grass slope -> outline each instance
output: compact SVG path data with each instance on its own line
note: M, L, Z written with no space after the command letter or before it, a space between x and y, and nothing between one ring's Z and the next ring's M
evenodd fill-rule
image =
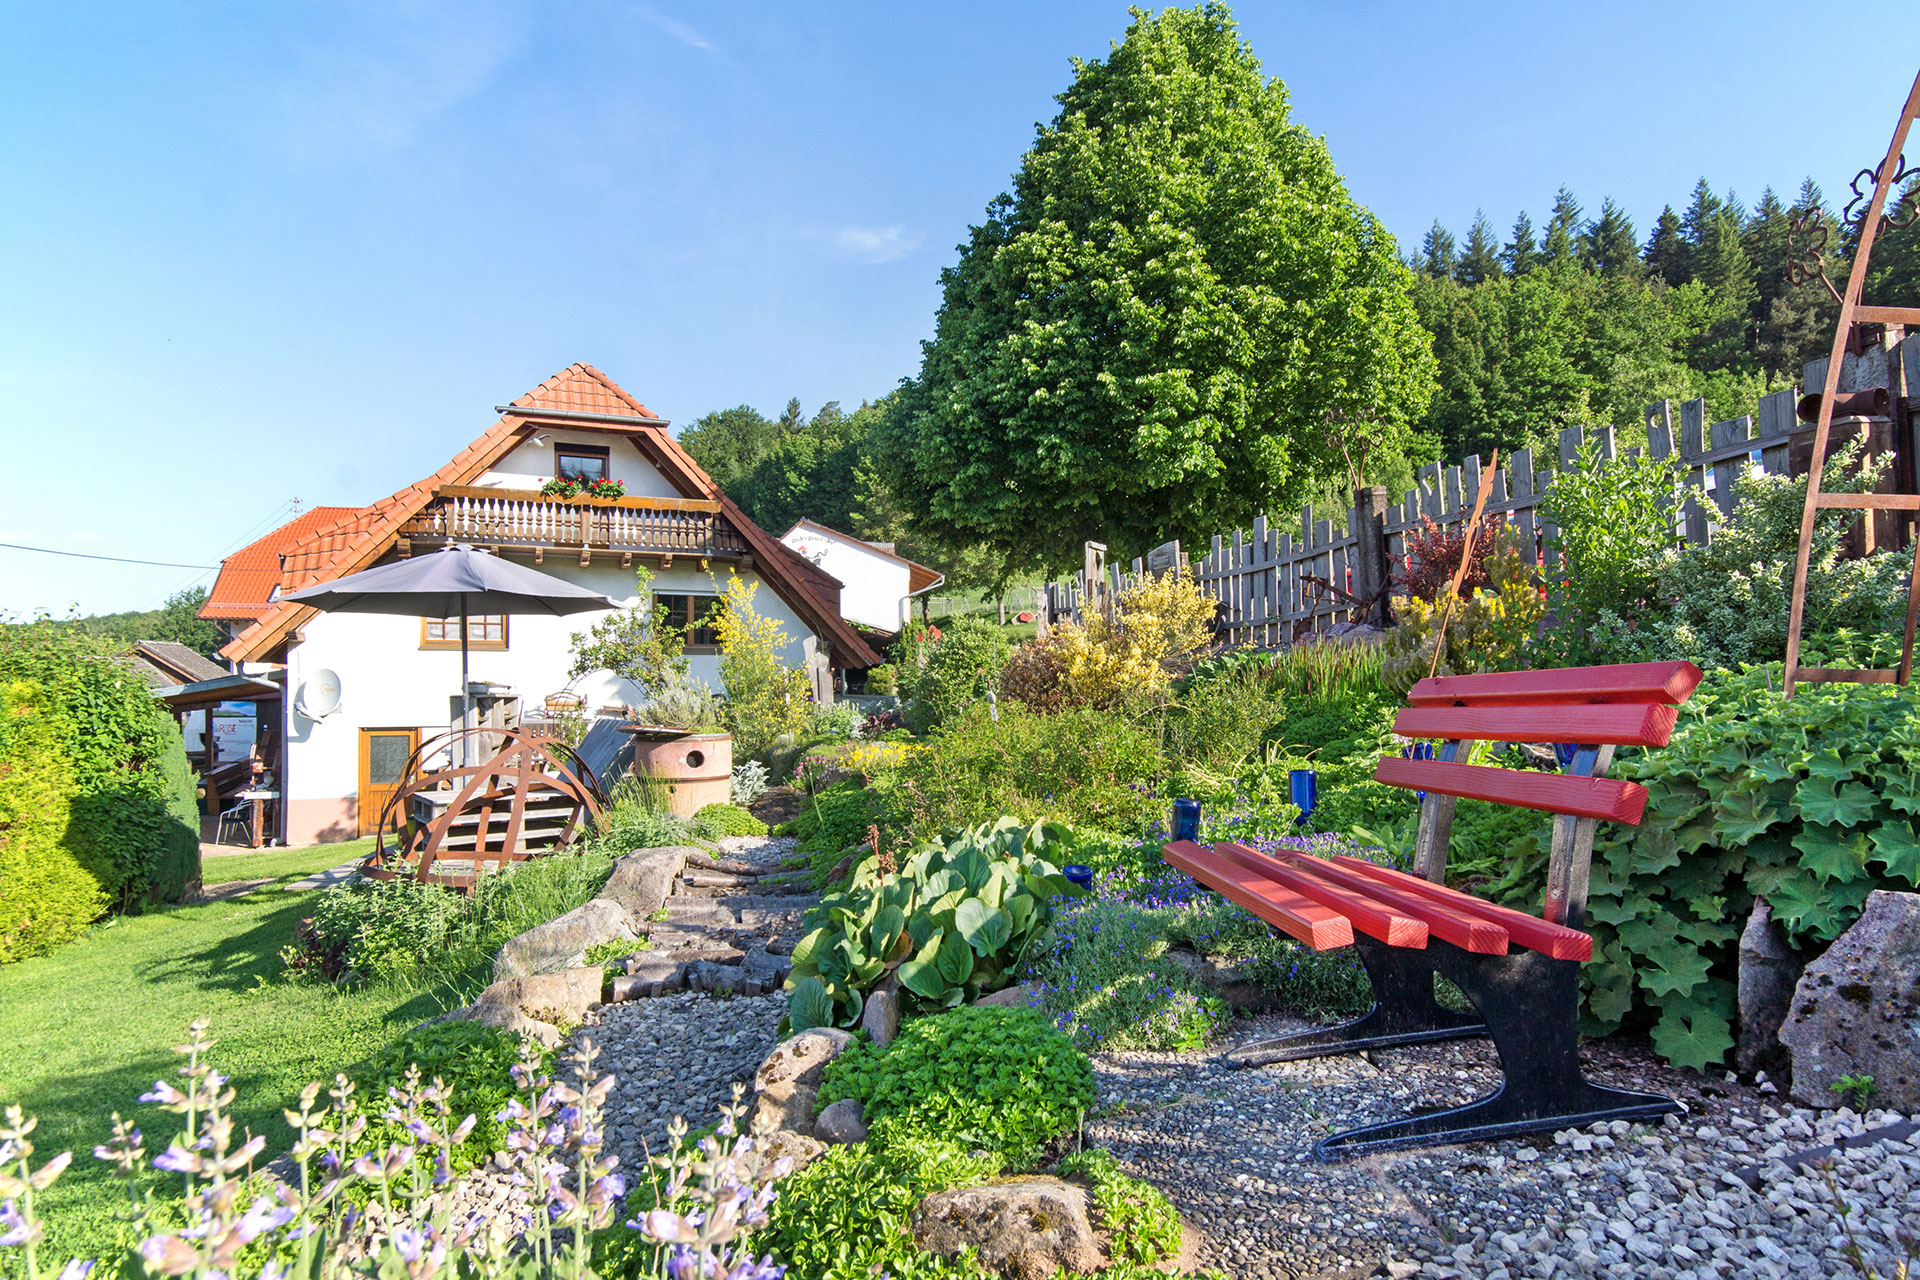
M156 1154L175 1130L175 1118L136 1098L178 1066L170 1047L181 1043L190 1020L210 1017L217 1065L233 1076L237 1124L269 1136L268 1155L277 1155L290 1140L280 1112L309 1080L328 1080L412 1026L462 1001L450 984L424 989L377 987L350 992L280 983L278 954L310 907L314 892L290 893L284 886L296 878L347 859L369 841L209 860L208 881L280 876L282 881L239 899L111 920L53 955L0 968L0 1104L17 1103L39 1119L36 1161L72 1149L75 1164L39 1202L50 1223L41 1261L100 1255L115 1246L124 1191L89 1153L109 1135L112 1111L135 1118ZM16 1250L0 1250L0 1273L20 1264Z

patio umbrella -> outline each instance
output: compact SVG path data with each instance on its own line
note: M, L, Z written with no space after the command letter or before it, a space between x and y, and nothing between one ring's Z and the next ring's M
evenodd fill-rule
M469 615L548 614L558 616L619 607L606 596L466 544L450 544L436 553L400 560L289 593L282 598L325 611L460 619L462 729L471 717L467 624Z

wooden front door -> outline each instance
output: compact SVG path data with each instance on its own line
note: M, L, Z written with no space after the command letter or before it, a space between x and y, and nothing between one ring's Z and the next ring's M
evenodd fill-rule
M403 782L407 762L419 744L419 729L360 729L358 808L359 833L364 836L374 834L386 803Z

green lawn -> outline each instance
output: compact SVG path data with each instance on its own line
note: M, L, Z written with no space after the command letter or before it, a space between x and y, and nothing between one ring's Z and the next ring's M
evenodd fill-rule
M364 857L371 849L371 840L362 840L349 843L324 845L293 849L269 849L253 852L207 856L202 861L202 881L208 885L243 880L265 878L301 877L331 868L357 856Z
M237 1123L268 1135L268 1156L283 1152L289 1139L280 1113L308 1080L325 1079L388 1043L407 1028L463 1001L450 986L424 990L375 988L349 992L280 983L278 954L313 901L314 892L292 893L283 884L362 852L370 841L206 860L208 882L274 875L283 879L243 898L111 920L55 954L0 968L0 1104L17 1103L40 1118L36 1161L70 1148L75 1164L41 1200L50 1224L42 1261L97 1255L113 1246L122 1194L90 1152L108 1136L112 1111L137 1118L152 1153L164 1148L176 1118L136 1100L156 1079L173 1072L186 1027L197 1015L211 1018L217 1065L234 1078ZM0 1250L0 1273L19 1261Z

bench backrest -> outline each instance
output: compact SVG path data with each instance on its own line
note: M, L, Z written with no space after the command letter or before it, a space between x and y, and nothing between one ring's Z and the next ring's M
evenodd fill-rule
M1696 689L1702 674L1691 662L1664 662L1438 677L1419 681L1395 722L1395 731L1404 737L1441 740L1431 761L1386 757L1375 772L1377 781L1425 792L1416 839L1416 872L1432 882L1443 883L1455 798L1466 797L1543 810L1555 815L1544 919L1576 929L1584 926L1589 866L1597 820L1638 823L1644 811L1646 791L1636 784L1603 777L1618 745L1665 746L1673 731L1679 707ZM1468 765L1455 762L1463 741L1573 744L1573 759L1561 773Z

